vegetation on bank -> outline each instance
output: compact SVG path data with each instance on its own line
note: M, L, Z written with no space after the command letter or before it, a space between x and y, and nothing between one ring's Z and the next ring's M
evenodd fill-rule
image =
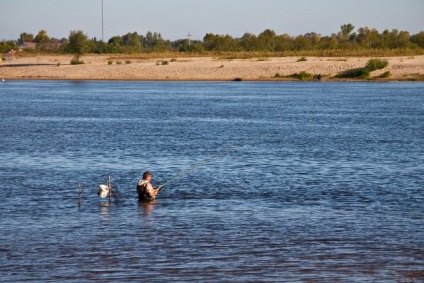
M71 64L74 65L80 64L84 64L84 62L79 58L85 53L86 49L87 36L81 31L72 31L69 37L68 52L74 54L74 58L71 60Z
M144 35L140 35L136 32L128 33L121 36L114 36L106 42L94 38L90 39L81 31L72 31L68 38L57 39L49 37L46 31L42 30L35 36L30 33L22 32L18 40L0 41L0 52L4 52L9 49L21 49L28 52L74 54L75 61L79 62L79 58L83 53L106 54L127 54L131 55L144 54L164 54L169 53L209 55L213 54L236 59L242 59L256 57L295 56L396 56L405 55L410 56L424 54L424 31L412 35L406 31L390 30L379 31L366 27L362 27L356 30L352 24L341 25L339 32L324 36L314 32L307 33L303 35L293 36L286 34L277 35L273 30L268 29L257 35L246 32L241 38L234 38L229 35L221 35L210 33L206 34L202 40L181 39L173 41L163 39L160 33L154 32L148 32ZM81 37L76 48L75 44L75 35Z
M389 65L387 60L374 58L369 60L368 61L365 67L348 70L339 74L334 77L339 78L350 78L369 79L370 77L371 72L382 69ZM390 72L385 72L379 77L382 78L386 78L390 76Z
M194 40L184 39L173 41L163 39L160 33L149 32L145 35L139 35L135 32L120 36L114 36L106 42L100 41L95 38L90 39L83 31L71 31L68 38L57 39L49 37L46 31L42 30L35 36L28 33L22 33L17 41L0 41L0 51L6 55L6 51L13 49L20 52L18 56L23 56L35 54L74 54L70 64L85 64L80 58L86 54L108 54L107 65L131 64L132 60L142 60L157 59L156 65L166 65L177 60L176 58L209 56L221 60L250 59L254 58L259 61L267 61L269 57L283 57L287 56L298 57L297 62L308 61L307 57L343 57L328 60L347 61L346 57L374 57L367 62L366 66L342 72L334 76L324 75L330 79L386 79L392 76L389 71L370 74L387 67L388 61L377 57L404 56L424 55L424 31L411 35L406 31L386 30L381 33L375 29L359 28L355 33L353 24L341 25L340 31L329 36L324 36L314 33L309 33L294 37L286 34L278 35L273 31L268 29L258 35L247 33L240 38L234 38L228 35L206 34L203 40ZM302 71L288 75L275 74L274 79L320 80L323 76ZM418 73L396 79L413 80L424 80L422 74ZM237 78L233 80L242 80L242 78ZM218 68L224 68L223 64Z
M298 73L289 74L291 75L284 76L278 73L277 72L273 78L277 78L275 79L282 78L295 79L305 81L303 80L317 79L317 75L314 75L309 73L305 71L302 71Z
M345 71L338 74L333 77L329 77L329 79L335 78L338 79L363 79L367 80L372 79L388 79L391 75L390 71L383 72L378 76L371 78L371 72L379 70L386 68L389 64L387 60L383 59L373 58L374 59L369 59L365 67L361 68L357 68ZM321 80L323 76L320 74L312 74L305 71L300 71L302 72L295 73L285 76L281 75L280 73L276 73L273 77L273 79L293 79L305 81L306 80ZM409 80L419 80L419 76L414 76L409 78Z

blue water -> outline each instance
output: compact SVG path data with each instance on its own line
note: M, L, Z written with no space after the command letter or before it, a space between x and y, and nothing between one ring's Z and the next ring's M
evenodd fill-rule
M424 83L323 83L109 82L7 81L0 84L0 281L5 282L81 282L95 280L106 282L128 281L137 282L424 282ZM155 184L169 182L155 203L137 203L135 184L145 170L151 170ZM97 188L109 175L124 197L110 201L97 197ZM79 200L77 189L79 181L84 192ZM191 169L190 173L174 180L180 173Z

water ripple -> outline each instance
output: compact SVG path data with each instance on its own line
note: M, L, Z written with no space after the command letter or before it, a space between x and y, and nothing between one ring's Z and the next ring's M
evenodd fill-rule
M310 83L212 83L11 81L2 85L0 100L0 171L2 198L0 225L0 269L3 282L83 282L87 281L198 282L419 282L424 280L424 211L422 207L424 200L424 95L422 83ZM169 183L156 201L151 203L137 203L134 185L145 169L153 171L155 184L160 184L205 161L209 162L181 178ZM97 186L110 175L124 198L110 202L96 197ZM77 182L83 185L82 197L78 199Z

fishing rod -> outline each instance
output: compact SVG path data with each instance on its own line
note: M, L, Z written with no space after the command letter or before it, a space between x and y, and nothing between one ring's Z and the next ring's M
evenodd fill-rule
M182 178L201 167L214 161L222 157L243 147L247 146L251 146L254 142L249 142L251 143L246 143L241 145L237 145L224 150L219 151L218 153L207 159L201 162L196 164L188 169L184 170L170 179L161 184L158 188L160 192L167 184L168 184L174 181Z

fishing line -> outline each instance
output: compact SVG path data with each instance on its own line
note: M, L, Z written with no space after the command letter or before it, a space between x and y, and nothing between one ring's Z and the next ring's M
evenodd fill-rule
M252 146L255 141L254 142L246 143L241 145L237 145L221 151L209 158L185 170L181 172L172 178L166 181L162 184L159 186L159 190L163 190L164 186L174 181L182 178L201 167L206 165L224 156L241 148L247 146Z

